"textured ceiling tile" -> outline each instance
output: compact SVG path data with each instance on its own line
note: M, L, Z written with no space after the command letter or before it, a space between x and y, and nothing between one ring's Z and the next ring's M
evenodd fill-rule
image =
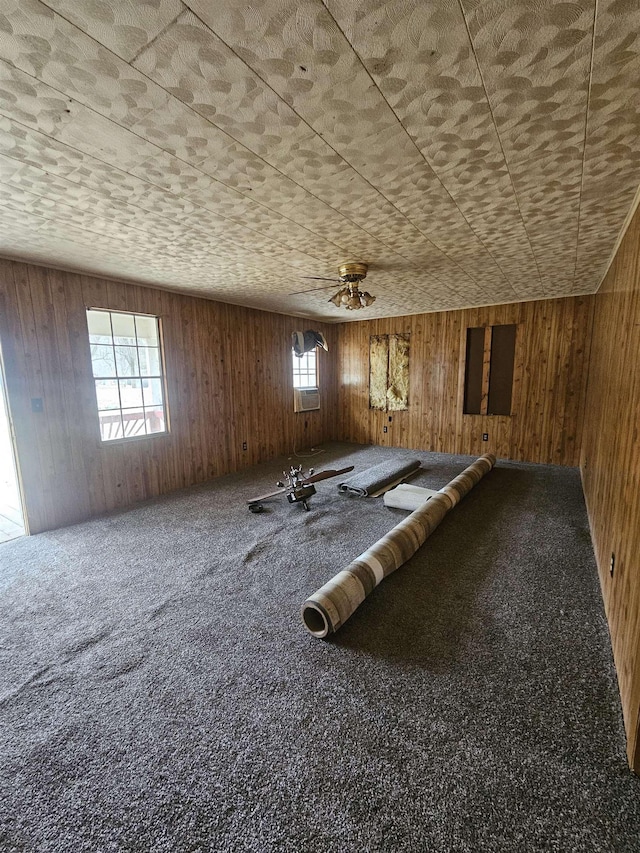
M194 111L244 145L260 157L264 157L273 165L285 164L305 146L313 151L317 137L313 130L267 86L223 43L188 10L136 58L135 66ZM347 167L333 151L319 140L314 157L325 161L330 172Z
M56 131L56 139L72 147L90 154L101 160L119 163L121 168L127 171L158 153L156 147L133 133L99 114L85 107L80 107L70 121Z
M5 0L3 10L0 14L0 55L26 73L84 104L90 104L95 110L125 126L129 126L139 120L148 112L158 108L167 102L169 95L122 60L112 54L76 27L66 21L38 0Z
M46 5L74 24L97 41L127 61L133 59L141 49L156 37L184 8L179 0L120 0L116 3L99 0L45 0Z
M567 4L546 0L531 4L520 4L505 0L479 3L474 0L462 0L473 44L523 218L545 287L560 284L570 286L577 238L584 141L585 114L588 94L595 5L595 0Z
M237 161L238 171L235 175L230 166L228 172L216 171L216 161L200 164L200 168L209 171L241 192L249 193L256 202L286 217L291 218L337 245L344 247L354 257L370 258L384 251L385 247L376 239L331 208L307 193L297 185L275 172L271 173L266 166L263 170L252 170L252 164L244 158ZM189 198L205 207L209 203L210 191L206 188L189 194Z
M599 0L591 92L587 125L583 186L580 214L580 227L574 288L581 291L585 286L598 287L626 214L632 204L640 178L640 62L640 7L637 2L618 0Z
M336 276L338 264L350 257L370 263L366 286L378 298L364 315L371 318L561 295L595 288L640 180L638 7L634 0L599 0L588 122L586 116L594 1L516 0L324 0L215 0L188 0L189 11L176 0L102 2L95 0L1 0L0 5L0 253L266 308L337 321L359 320L327 302L333 286L307 280L304 275Z
M300 95L305 96L313 90L315 100L321 100L341 82L348 82L350 91L355 66L353 55L343 49L343 35L321 2L294 2L290 0L260 0L249 5L238 0L223 0L215 5L203 0L190 0L187 5L228 44L233 44L235 51L250 68L263 67L273 89L284 96L287 103L294 104Z
M188 11L136 60L136 66L215 125L223 128L233 137L322 200L354 217L377 238L383 228L388 231L388 217L404 217L354 171L291 109L221 41ZM476 241L451 201L438 186L441 206L447 205L456 227L447 230L450 247ZM416 222L415 213L420 206L418 222L427 234L438 221L441 232L445 230L440 218L434 217L430 197L424 197L412 212L412 223ZM421 234L407 219L401 225L412 230L420 240ZM398 128L402 145L408 140L402 129ZM218 168L215 175L229 181ZM411 145L411 157L416 160L416 149ZM427 170L427 166L418 159L418 167ZM395 139L386 143L387 149L395 143ZM411 256L417 261L419 254L414 251ZM363 149L366 153L371 146L364 144ZM423 187L423 193L429 192L430 187ZM493 269L493 279L500 272Z
M539 275L519 209L463 15L458 3L425 3L415 0L390 7L380 0L327 0L327 7L349 38L355 50L396 115L487 249L501 258L500 268L516 289L523 272L528 280L536 280ZM510 224L509 245L516 250L507 257L504 224L508 220ZM485 214L491 210L493 222Z
M300 8L296 3L266 2L247 8L238 3L226 2L214 10L204 2L190 2L190 6L226 40L231 40L238 55L262 77L268 76L270 85L351 165L386 196L387 189L394 194L390 199L425 235L440 247L447 238L455 245L450 226L464 232L467 243L475 242L479 255L484 249L468 226L456 206L413 144L332 19L318 4L309 3ZM436 204L447 208L447 219L423 214ZM493 280L500 275L488 253L484 262L491 270L486 274ZM412 198L412 206L405 208L398 202L404 198ZM324 46L322 50L310 49L309 40ZM416 175L422 176L420 194L416 192ZM430 194L419 206L418 199L425 193ZM281 66L277 61L284 53L287 59ZM389 178L391 164L398 164Z
M227 149L238 144L227 135L216 128L184 104L171 97L160 109L149 112L145 117L131 126L131 130L165 151L193 165L197 165L206 160L219 160L221 164L232 161ZM259 158L251 157L248 151L246 157L258 164L263 163Z
M58 129L72 118L73 104L65 95L59 93L0 59L0 114L11 117L23 124L41 129L44 133L55 135Z

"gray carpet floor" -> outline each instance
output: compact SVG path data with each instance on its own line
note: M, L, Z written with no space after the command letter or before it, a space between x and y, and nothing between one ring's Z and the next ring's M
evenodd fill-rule
M377 500L337 494L337 480L320 482L309 513L280 499L253 516L244 501L267 490L279 474L285 459L70 528L0 545L0 851L238 851L310 853L357 851L640 851L640 780L627 769L620 703L577 470L501 462L446 518L418 554L372 593L342 630L327 642L306 634L299 615L304 599L407 514ZM356 472L404 453L388 448L330 445L313 461L317 468L354 464ZM416 484L438 489L470 462L468 458L411 452L424 462Z

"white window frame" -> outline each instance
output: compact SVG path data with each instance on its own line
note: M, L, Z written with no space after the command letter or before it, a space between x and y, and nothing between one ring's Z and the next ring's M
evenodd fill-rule
M319 388L317 348L315 348L298 357L292 349L293 369L293 389L315 389ZM311 377L314 382L309 382Z
M153 315L99 308L86 308L99 434L102 445L166 436L169 430L164 362L160 317ZM126 336L114 334L113 320L116 316L133 318L133 335ZM91 333L91 318L102 314L101 324L109 330L108 334ZM153 320L154 333L152 338L143 337L142 322L148 325ZM152 345L142 342L152 339ZM110 405L103 405L109 397Z

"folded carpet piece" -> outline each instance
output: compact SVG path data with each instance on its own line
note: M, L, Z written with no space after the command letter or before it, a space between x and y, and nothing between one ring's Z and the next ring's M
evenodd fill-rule
M339 492L349 492L359 496L367 496L404 477L416 471L420 466L420 461L415 459L402 461L396 459L381 463L347 479L338 485Z
M398 508L412 511L416 509L429 499L439 493L435 490L421 487L410 484L403 483L385 492L383 499L385 506L392 508Z

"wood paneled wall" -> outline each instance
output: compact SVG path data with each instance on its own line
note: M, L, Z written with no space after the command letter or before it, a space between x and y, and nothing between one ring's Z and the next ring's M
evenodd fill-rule
M593 297L576 297L344 324L339 327L340 438L353 441L476 455L491 451L501 458L576 466L579 460ZM465 351L467 327L517 323L514 374L514 390L511 416L463 415ZM403 412L380 412L369 408L368 389L369 336L404 332L411 335L409 411ZM482 441L482 433L488 433L488 441Z
M583 483L620 688L628 743L628 755L631 766L640 774L640 392L640 210L633 219L604 282L595 298L595 309L581 466ZM614 573L610 574L611 554L615 554Z
M0 336L11 413L15 424L29 530L34 534L245 467L254 463L335 437L337 327L146 288L0 259ZM160 315L162 320L171 434L115 444L100 443L85 313L86 306ZM293 413L290 336L293 330L307 327L320 328L328 340L330 352L319 355L322 392L322 410L301 414ZM43 399L43 412L32 412L31 399Z

